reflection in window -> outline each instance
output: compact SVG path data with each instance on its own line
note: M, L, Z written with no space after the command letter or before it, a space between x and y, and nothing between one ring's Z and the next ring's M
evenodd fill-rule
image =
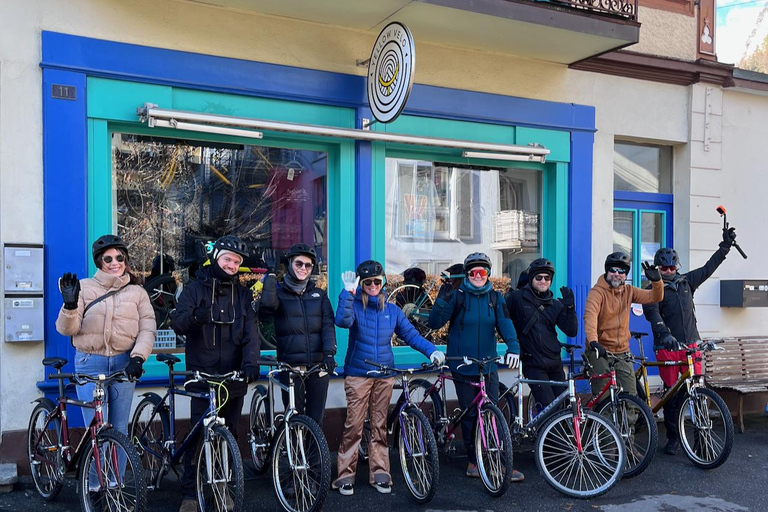
M636 144L625 142L614 142L614 190L653 193L672 193L672 147Z
M281 256L295 243L305 243L315 248L319 259L315 272L325 273L327 269L327 204L326 193L327 155L323 152L230 144L164 139L125 134L113 134L113 182L116 231L129 244L134 272L144 278L155 308L159 329L170 329L170 315L181 287L206 260L205 244L225 234L236 234L252 247L252 255L243 264L247 267L263 268L261 256L264 249L272 248ZM255 281L258 275L246 274L241 279Z
M633 258L633 246L635 223L634 217L635 213L631 211L614 210L613 215L613 252L622 251L630 256L630 262ZM631 284L632 280L632 271L627 275L627 283Z

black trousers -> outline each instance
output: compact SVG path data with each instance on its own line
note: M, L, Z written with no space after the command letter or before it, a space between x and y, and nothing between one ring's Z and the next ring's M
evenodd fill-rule
M665 405L663 408L664 423L666 432L666 436L668 440L679 440L679 432L678 419L681 407L687 396L687 391L682 387Z
M200 429L197 434L194 442L184 454L184 472L181 480L182 486L182 499L196 499L195 470L195 455L197 451L197 446L202 439ZM236 439L238 438L238 425L241 415L244 401L244 397L229 398L219 412L219 416L223 418L227 427ZM208 409L209 404L208 399L192 398L190 406L190 428L194 427L198 420L204 416Z
M562 364L548 367L542 367L523 364L523 371L524 377L528 379L541 380L566 381L566 376ZM554 386L542 384L529 384L534 399L540 406L539 410L544 408L555 400L556 397L564 391L567 387Z
M479 393L479 389L473 386L468 382L479 382L479 376L466 376L452 371L453 380L460 408L465 409L471 404L475 397ZM463 441L469 461L476 465L477 461L473 443L474 431L477 419L476 408L472 408L466 416L462 419L461 426ZM499 392L499 379L498 374L495 370L486 376L486 392L489 397L494 403L498 402Z
M326 375L321 377L316 372L305 379L294 376L294 391L295 407L299 414L305 414L311 418L322 428L330 376ZM282 384L288 385L289 377L287 373L284 372L279 374L279 379ZM282 391L282 398L284 406L287 410L289 401L289 395L287 391Z

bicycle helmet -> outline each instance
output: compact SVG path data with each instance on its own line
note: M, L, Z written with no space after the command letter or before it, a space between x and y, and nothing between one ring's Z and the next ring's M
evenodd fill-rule
M426 272L422 269L417 267L413 267L405 270L403 273L404 282L407 284L416 284L420 285L423 284L427 277Z
M221 237L214 242L212 250L210 252L211 261L216 261L223 251L227 251L235 253L246 259L249 254L249 250L247 245L239 237L232 235L226 235Z
M373 277L379 276L383 276L384 274L383 268L381 264L376 261L372 260L366 260L358 265L356 272L357 275L361 280Z
M677 253L674 249L670 248L661 248L655 253L654 260L654 266L677 266L679 262L679 258Z
M127 246L120 236L113 235L104 235L98 238L92 245L92 254L95 264L97 257L110 248L122 249L127 257L128 250Z
M286 258L289 260L295 256L302 255L306 256L310 258L313 264L317 264L317 255L315 249L308 245L303 243L297 243L299 244L294 244L286 255Z
M466 273L473 268L479 266L484 267L490 270L492 266L490 259L485 253L478 252L472 253L467 256L464 261L464 267Z
M555 271L553 265L551 261L544 258L538 258L531 262L528 271L529 276L535 276L539 274L544 273L548 274L550 277L554 276Z
M616 251L608 255L605 261L604 270L605 268L606 273L610 267L615 267L623 268L629 271L631 266L631 259L629 255L624 252L620 251Z

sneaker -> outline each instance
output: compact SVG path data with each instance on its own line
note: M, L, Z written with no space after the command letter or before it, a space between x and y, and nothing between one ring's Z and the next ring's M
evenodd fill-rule
M178 512L198 512L198 502L193 499L183 499L180 507Z
M391 493L391 489L392 489L390 484L385 482L376 482L373 486L379 493L386 494Z
M341 495L345 496L349 496L354 494L354 486L350 483L345 483L338 488Z
M467 477L474 478L478 478L480 477L478 468L477 468L476 464L474 464L470 462L467 467L466 474Z
M523 473L519 471L513 469L511 474L510 477L510 482L517 483L524 481L525 477Z
M679 441L676 439L669 439L664 449L664 453L668 455L676 455L679 450Z

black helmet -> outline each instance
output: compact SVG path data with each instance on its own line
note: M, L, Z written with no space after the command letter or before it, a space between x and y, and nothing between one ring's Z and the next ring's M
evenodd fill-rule
M465 273L475 267L479 266L484 267L490 270L492 266L490 259L485 253L478 252L472 253L467 256L464 261L464 267Z
M302 243L298 243L293 245L288 252L285 257L289 260L295 256L302 255L306 256L310 258L313 264L317 264L317 256L316 252L314 248L306 244Z
M605 261L604 269L607 272L609 268L613 267L617 267L624 268L629 271L631 264L631 260L629 255L624 252L620 251L616 251L608 255Z
M542 273L550 274L550 277L554 276L555 271L553 265L551 261L545 258L538 258L531 262L529 266L528 273L529 276L535 276Z
M373 277L379 276L383 276L384 274L382 265L376 261L372 260L368 260L359 264L356 270L356 274L361 280Z
M109 234L111 235L104 235L98 238L92 245L92 254L94 262L96 262L97 257L109 248L113 248L122 249L127 254L128 249L122 238L118 236Z
M222 251L230 251L235 253L244 258L248 256L250 252L247 245L239 238L233 235L226 235L221 237L214 242L212 250L210 252L211 261L216 261Z
M677 253L674 249L670 248L661 248L655 253L654 260L654 266L677 266L679 262L679 258Z
M444 272L450 276L464 275L464 265L461 263L457 263L448 267Z
M423 284L427 277L426 272L422 269L418 267L413 267L406 269L403 273L404 282L407 284Z

